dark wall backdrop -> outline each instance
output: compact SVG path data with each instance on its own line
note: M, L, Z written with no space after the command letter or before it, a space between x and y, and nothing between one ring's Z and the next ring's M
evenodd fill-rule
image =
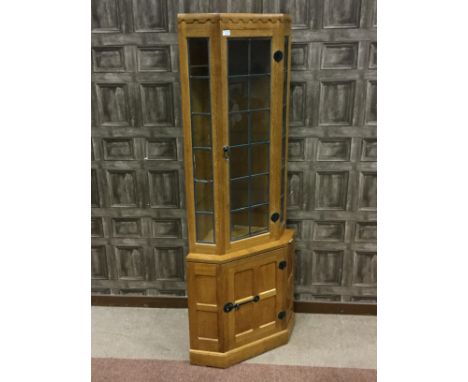
M289 158L289 225L297 230L296 299L376 303L377 260L376 251L376 105L377 85L376 0L243 0L198 0L194 1L146 0L92 0L92 293L98 294L141 295L185 295L184 257L187 252L180 94L176 14L192 12L228 12L289 13L293 18L292 68Z

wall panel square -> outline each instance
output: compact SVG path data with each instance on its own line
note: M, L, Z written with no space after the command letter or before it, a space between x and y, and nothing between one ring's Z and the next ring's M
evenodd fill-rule
M133 0L133 19L135 32L166 32L168 23L167 20L168 17L167 12L167 5L166 0Z
M151 171L148 172L150 200L151 207L168 208L179 208L179 192L178 171Z
M358 28L360 19L360 0L324 0L323 23L324 28Z
M121 32L120 5L118 0L92 0L91 5L91 22L92 32L97 33L112 33Z
M142 280L146 279L146 272L147 266L143 248L142 247L124 246L116 246L115 249L115 257L117 273L117 278L124 280Z
M317 210L345 210L347 201L348 180L349 172L317 172L316 177L315 198Z
M353 122L355 83L354 81L325 81L321 83L320 98L320 125L336 125L351 126Z
M136 172L131 170L113 170L107 172L109 198L111 206L120 207L128 207L137 206L137 189Z
M155 127L160 126L171 126L174 124L173 95L173 86L169 83L146 83L140 85L141 97L141 104L143 120L143 126Z
M98 105L98 113L99 121L101 126L130 126L131 122L130 121L129 99L128 88L126 84L120 83L111 84L111 83L96 84L97 101Z
M312 276L312 283L316 285L340 285L341 283L343 259L343 251L313 251Z
M169 248L155 247L154 250L155 263L156 277L157 280L183 280L184 276L184 259L183 248L179 247L173 248Z

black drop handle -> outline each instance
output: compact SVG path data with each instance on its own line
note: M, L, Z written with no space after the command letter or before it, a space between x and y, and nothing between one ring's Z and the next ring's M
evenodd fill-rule
M255 303L259 301L260 299L261 298L257 295L252 298L252 299L245 301L241 303L235 303L229 302L225 304L223 308L224 312L228 313L234 309L237 310L239 310L241 306L242 305L253 302Z

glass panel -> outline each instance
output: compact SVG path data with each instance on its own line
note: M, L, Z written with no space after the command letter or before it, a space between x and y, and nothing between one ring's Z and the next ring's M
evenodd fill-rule
M280 204L282 212L284 209L285 199L284 195L281 195L280 200ZM281 216L280 215L281 220L279 221L283 221L283 217Z
M213 182L195 182L195 207L196 211L200 211L213 212Z
M211 180L213 175L212 166L212 157L211 150L193 150L193 157L194 175L194 179L199 180Z
M214 233L213 218L213 214L200 214L196 213L196 241L199 242L214 243Z
M271 39L259 38L246 38L242 39L228 39L229 118L230 176L231 240L237 240L268 231L269 204L269 151L270 129L270 99Z
M195 147L211 147L211 120L209 115L192 115L192 145Z
M231 213L231 239L236 240L250 236L249 235L249 214L247 209Z
M269 162L268 158L269 150L269 144L256 144L251 146L252 165L251 172L253 174L263 173L268 172L268 167Z
M228 48L228 62L229 66L228 68L230 76L235 75L243 75L248 73L249 40L243 39L234 39L229 41Z
M209 74L207 65L200 65L202 66L198 66L190 67L190 74L191 76L202 77L208 77Z
M250 100L249 109L258 109L269 108L270 98L270 76L262 76L260 77L254 77L250 78Z
M257 234L268 231L268 220L269 210L268 205L263 205L261 206L255 207L251 209L251 234Z
M248 79L244 78L238 78L234 79L229 79L229 111L232 112L244 110L248 109Z
M251 113L252 123L251 142L265 141L269 141L269 111L260 111Z
M215 243L214 226L213 183L212 149L210 90L209 67L209 38L189 38L188 43L190 94L191 120L191 127L193 158L194 188L194 194L196 237L196 242Z
M270 53L270 40L268 39L260 40L262 39L251 39L251 51L250 74L266 74L270 73L270 64L271 60Z
M239 147L231 147L230 152L230 179L235 178L247 176L249 175L248 146L243 146Z
M285 80L283 84L283 95L286 95L288 90L287 85L287 72L285 72L284 75L286 76ZM287 100L287 96L283 96L283 108L286 109Z
M208 42L208 38L188 38L189 56L189 62L190 68L202 66L206 66L208 69L209 61Z
M191 94L191 109L192 113L210 113L210 87L208 78L190 78Z
M248 192L249 180L245 178L231 181L231 209L233 210L246 207L248 206Z
M248 144L248 139L249 113L234 113L230 115L229 120L230 125L229 134L230 134L229 139L230 145Z
M287 35L284 39L284 70L286 73L289 69L289 40Z
M269 196L269 188L268 175L260 175L251 178L251 184L250 182L251 187L250 191L251 199L251 205L259 204L268 202Z
M285 160L286 142L286 138L284 135L282 138L282 152L281 171L281 189L280 196L282 196L284 195L285 183L285 175L286 177L285 170Z

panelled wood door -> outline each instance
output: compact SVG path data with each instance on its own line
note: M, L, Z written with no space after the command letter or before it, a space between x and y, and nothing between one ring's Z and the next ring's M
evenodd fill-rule
M278 319L278 313L284 310L283 304L284 292L285 270L279 269L279 262L285 259L286 248L282 248L258 256L254 258L249 258L244 261L237 261L224 266L226 281L226 303L230 302L241 305L224 314L227 320L227 341L229 349L235 348L259 339L282 329L284 320ZM258 296L258 302L251 301Z

